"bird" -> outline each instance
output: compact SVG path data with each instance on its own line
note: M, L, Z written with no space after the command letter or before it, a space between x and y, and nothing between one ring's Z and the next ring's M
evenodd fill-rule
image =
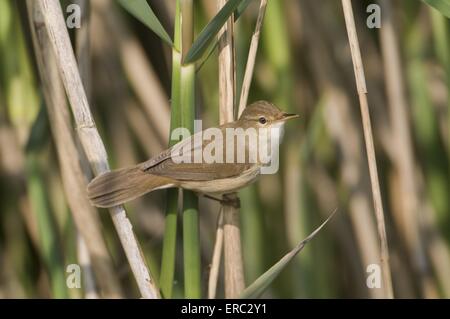
M272 103L265 101L257 101L247 106L242 113L238 120L224 124L216 128L215 144L216 148L213 156L232 153L233 157L231 161L206 161L196 162L191 155L197 151L204 152L211 142L205 139L199 139L206 130L194 134L146 161L133 166L110 171L97 176L88 184L87 195L91 203L95 206L105 208L121 205L145 194L156 190L170 188L180 188L193 191L197 193L214 199L218 196L223 198L252 183L257 179L264 167L268 165L267 161L262 161L259 156L251 160L250 153L255 151L255 145L261 146L269 140L271 136L262 137L261 129L277 129L278 136L281 140L284 125L287 120L299 117L298 115L284 112ZM246 132L253 129L257 132L258 143L232 144L230 149L227 133L231 130ZM239 151L244 153L244 160L237 160Z

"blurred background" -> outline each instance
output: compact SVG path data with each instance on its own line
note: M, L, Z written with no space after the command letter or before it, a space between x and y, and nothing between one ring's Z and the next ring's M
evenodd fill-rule
M249 101L264 99L272 102L285 111L300 114L300 119L289 123L280 155L280 171L274 175L265 175L255 184L241 191L241 230L246 284L252 282L311 232L337 207L338 214L277 278L263 296L271 298L357 298L380 297L379 289L369 289L366 284L368 265L379 263L380 247L375 218L357 93L341 2L333 0L269 0L262 30ZM450 298L449 130L450 46L449 19L423 1L386 1L352 1L364 66L390 254L390 260L395 296L401 298ZM66 265L89 263L75 226L61 177L61 166L45 105L31 37L25 1L0 0L0 298L86 297L87 289L68 289ZM96 123L107 150L111 167L118 168L144 161L167 147L170 127L171 50L160 38L113 1L90 0L90 21L82 19L82 26L90 32L89 63L83 66L90 75L86 88ZM166 191L157 191L126 205L128 214L152 273L158 279L165 222ZM217 49L209 58L197 65L196 88L196 117L203 119L203 127L216 126L219 120L219 105ZM115 277L124 297L140 296L109 215L100 209L98 215ZM237 92L241 86L251 38L258 13L259 1L254 0L234 24ZM219 205L200 198L200 238L203 292L206 286L215 238ZM149 0L149 4L168 33L173 36L175 1ZM216 1L196 0L194 4L195 35L199 33L218 11ZM177 248L174 297L183 297L182 243ZM381 28L369 28L367 7L373 3L381 5ZM75 49L83 49L75 36L75 29L69 29ZM223 283L220 275L218 297L223 296ZM63 10L74 1L61 1ZM392 24L382 24L387 17Z

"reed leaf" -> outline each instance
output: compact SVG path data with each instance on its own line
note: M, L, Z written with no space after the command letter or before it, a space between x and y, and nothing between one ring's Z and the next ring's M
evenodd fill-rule
M173 46L173 42L147 2L146 0L118 0L118 2L123 8L153 31L164 41L171 46Z
M234 11L239 5L243 0L229 0L217 14L206 26L201 32L195 41L192 45L183 61L184 64L187 64L195 62L201 58L208 48L212 41L216 38L218 33L223 26Z
M278 276L286 267L295 256L304 248L307 243L315 237L318 233L329 221L333 217L337 210L335 210L326 220L307 237L303 240L292 250L288 253L282 258L274 265L268 270L255 280L251 285L247 287L239 297L239 298L244 299L257 298L262 295L269 286Z
M234 20L237 21L238 19L247 8L249 5L253 0L243 0L238 6L235 11L234 14Z
M450 2L447 0L422 0L422 1L440 12L440 13L448 18L450 18Z

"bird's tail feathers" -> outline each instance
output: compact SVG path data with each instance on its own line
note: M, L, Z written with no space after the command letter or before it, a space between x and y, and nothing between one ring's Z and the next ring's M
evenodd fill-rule
M89 184L87 189L88 197L93 205L99 207L110 207L120 205L154 190L174 186L171 179L153 175L147 173L140 168L140 166L133 166L135 167L121 169L107 172L94 178Z

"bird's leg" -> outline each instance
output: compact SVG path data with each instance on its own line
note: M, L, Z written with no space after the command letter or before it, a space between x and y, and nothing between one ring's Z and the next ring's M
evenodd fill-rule
M240 209L241 205L240 204L240 200L236 193L232 193L228 194L224 194L222 197L222 203L229 206L233 207L237 209Z
M221 204L231 206L238 209L240 208L240 199L232 194L224 194L221 199L207 194L202 194L203 197L220 202Z

